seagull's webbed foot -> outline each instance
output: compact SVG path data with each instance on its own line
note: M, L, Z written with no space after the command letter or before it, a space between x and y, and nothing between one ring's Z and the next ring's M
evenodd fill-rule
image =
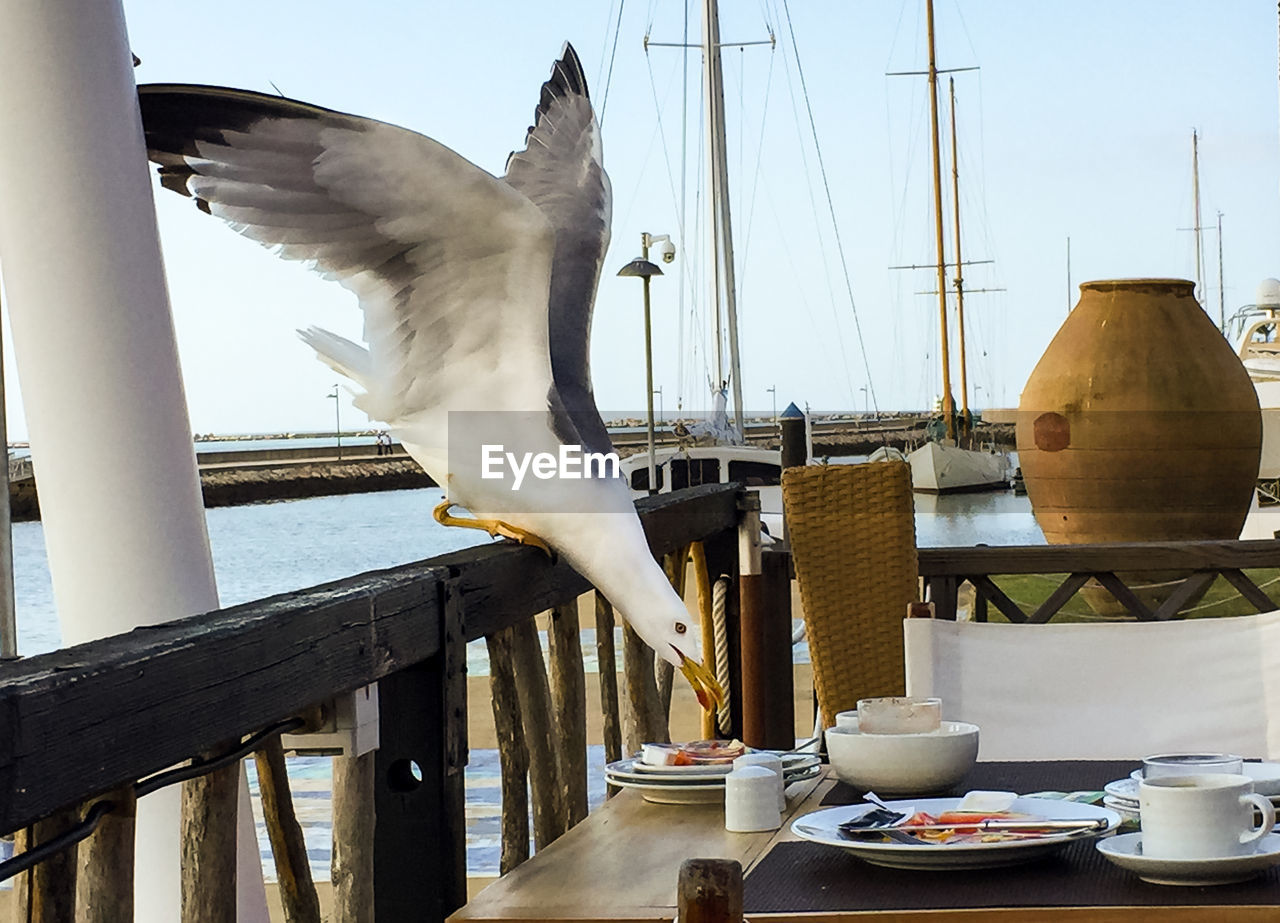
M725 701L724 692L713 672L704 664L690 659L672 645L680 659L679 669L693 689L702 708L707 711L724 709Z
M497 519L484 519L452 516L449 511L454 505L446 498L433 509L433 518L441 525L485 530L491 537L504 537L522 544L538 548L544 552L554 564L558 557L548 544L533 533Z

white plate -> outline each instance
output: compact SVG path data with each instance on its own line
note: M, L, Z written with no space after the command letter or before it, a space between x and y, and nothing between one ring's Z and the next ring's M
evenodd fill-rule
M1103 799L1104 806L1115 811L1121 815L1122 820L1136 822L1140 820L1139 808L1137 802L1129 802L1106 794Z
M1098 833L1070 833L1033 839L961 844L909 844L894 842L861 842L843 838L838 829L840 824L860 816L874 807L867 804L854 805L825 809L801 817L794 821L791 828L801 838L844 849L872 864L899 869L970 869L996 867L1023 863L1057 850L1078 839L1109 835L1121 822L1120 816L1112 810L1075 802L1023 797L1016 799L1009 810L1054 819L1106 820L1106 830ZM893 802L887 802L888 806L899 810L912 804L916 810L936 814L957 809L960 798L943 798Z
M693 781L686 779L657 778L629 773L620 774L610 771L606 766L605 781L620 788L630 788L639 791L646 801L663 804L695 804L723 802L725 787L723 775L708 781ZM783 771L786 785L814 777L820 773L821 765L815 760L806 766L792 770Z
M1126 778L1107 783L1104 787L1104 793L1120 800L1131 802L1136 807L1139 800L1139 784L1138 779Z
M713 782L723 785L723 780L732 766L686 767L657 767L640 763L638 759L632 758L608 764L604 769L607 775L655 785L680 785ZM784 780L789 783L796 774L806 772L819 765L821 759L815 754L782 754ZM655 769L682 770L678 772L654 772Z
M1250 855L1202 859L1166 859L1144 856L1141 851L1141 832L1110 837L1097 843L1097 849L1109 860L1119 866L1134 872L1143 880L1157 884L1188 886L1228 884L1247 880L1280 863L1280 834L1268 834L1259 841L1257 852Z

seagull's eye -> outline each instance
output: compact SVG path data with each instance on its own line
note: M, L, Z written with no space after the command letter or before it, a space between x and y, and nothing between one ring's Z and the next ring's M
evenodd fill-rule
M682 635L686 633L688 629L688 627L685 623L681 622L676 622L674 626L676 633Z

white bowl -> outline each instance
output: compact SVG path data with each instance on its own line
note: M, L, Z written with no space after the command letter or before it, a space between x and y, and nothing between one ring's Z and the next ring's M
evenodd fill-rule
M907 734L863 734L857 729L856 722L827 729L825 735L830 762L840 780L859 788L873 790L878 794L924 794L944 791L959 783L976 762L979 744L979 728L974 724L944 720L938 730L925 733Z

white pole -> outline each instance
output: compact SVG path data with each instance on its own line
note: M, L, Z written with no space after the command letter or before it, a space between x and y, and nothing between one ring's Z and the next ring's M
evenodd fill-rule
M135 627L217 608L217 596L159 243L121 0L9 0L0 7L0 252L50 567L64 645L123 633ZM168 923L179 918L179 790L175 787L150 796L138 806L137 920Z

